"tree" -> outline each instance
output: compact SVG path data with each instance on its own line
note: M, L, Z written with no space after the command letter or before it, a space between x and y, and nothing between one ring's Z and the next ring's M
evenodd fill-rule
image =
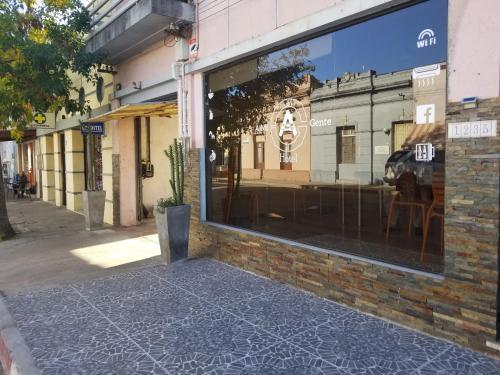
M70 78L71 71L94 83L97 79L96 68L101 56L85 51L85 35L90 31L91 23L90 14L79 0L1 0L0 5L0 128L9 129L16 139L22 138L23 131L31 123L34 111L47 112L57 112L64 108L67 113L85 112L89 109L87 105L71 97L72 91L76 91ZM0 178L0 236L7 237L13 234L7 214L3 182Z

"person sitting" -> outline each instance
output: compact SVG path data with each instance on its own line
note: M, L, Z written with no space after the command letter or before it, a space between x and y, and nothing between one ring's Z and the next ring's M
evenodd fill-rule
M17 197L19 193L19 184L20 178L19 174L16 174L12 182L12 187L14 195L15 196Z
M28 182L28 179L24 171L22 171L20 176L19 177L19 195L17 196L23 197L25 192L26 187Z

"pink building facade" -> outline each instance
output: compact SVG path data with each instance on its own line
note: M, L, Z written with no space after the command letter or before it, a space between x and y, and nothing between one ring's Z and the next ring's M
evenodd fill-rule
M244 269L305 289L322 296L494 355L499 355L500 324L499 273L499 188L500 46L498 42L500 3L494 0L311 0L197 0L193 1L153 0L149 1L107 1L105 7L95 6L96 29L89 39L89 49L108 53L106 62L113 70L112 114L101 115L108 131L107 189L105 221L117 225L138 225L152 215L156 200L168 195L168 164L161 153L175 137L182 138L189 153L186 193L192 208L189 255L208 255ZM153 165L153 177L145 172Z
M500 25L494 18L500 9L497 1L337 1L233 0L196 2L196 17L191 44L194 48L186 65L186 120L191 151L190 198L194 208L190 245L191 254L208 254L229 263L468 346L498 355L500 328L498 291L499 165L498 118L500 114L500 46L497 41ZM304 97L304 81L309 85Z

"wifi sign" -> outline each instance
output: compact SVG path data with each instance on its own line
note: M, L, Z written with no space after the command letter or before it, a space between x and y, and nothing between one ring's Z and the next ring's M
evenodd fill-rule
M435 45L437 44L437 39L432 29L425 29L420 32L420 33L418 37L417 44L417 48L422 48Z

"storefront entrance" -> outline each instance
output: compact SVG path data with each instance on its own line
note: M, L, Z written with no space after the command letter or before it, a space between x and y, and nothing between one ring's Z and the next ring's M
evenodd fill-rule
M443 272L444 225L445 119L447 63L447 2L430 0L403 9L211 72L206 75L207 94L206 138L207 220L250 230L302 243L435 273ZM430 49L417 42L419 38L434 38ZM373 40L384 40L374 46Z

